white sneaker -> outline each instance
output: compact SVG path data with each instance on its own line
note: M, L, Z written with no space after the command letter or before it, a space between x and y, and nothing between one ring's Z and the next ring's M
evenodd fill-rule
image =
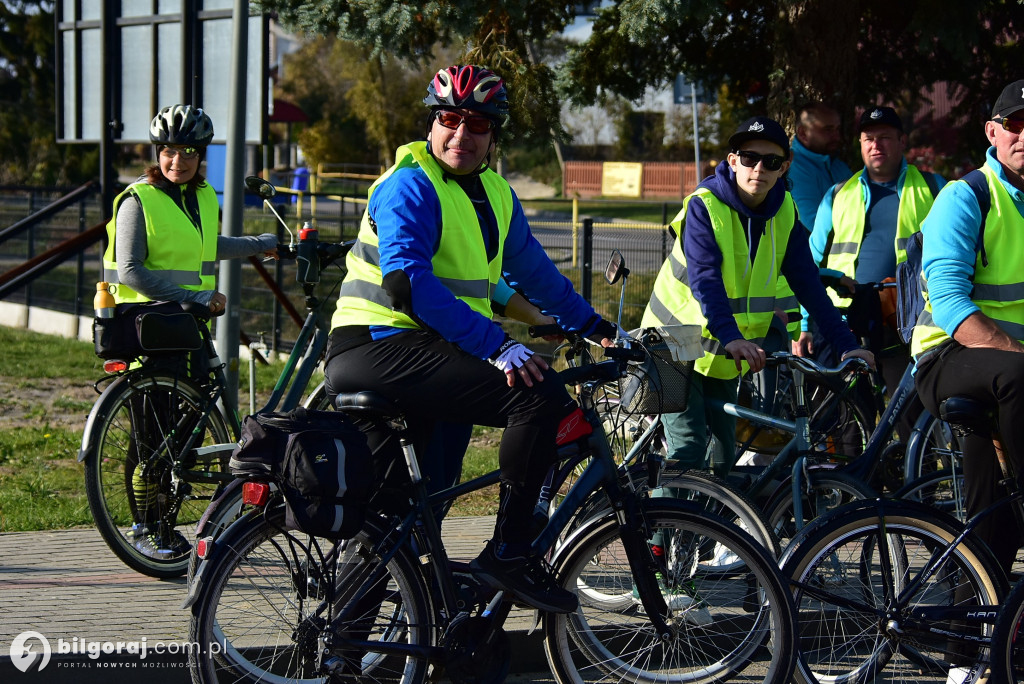
M739 556L726 546L720 543L716 545L713 558L704 564L710 567L721 568L727 568L739 562Z
M686 594L665 592L664 597L667 606L672 613L676 615L681 614L683 619L689 624L700 627L711 624L713 619L706 605L701 601Z
M947 676L946 684L963 684L974 681L980 684L987 681L987 675L979 678L975 669L967 666L954 666L949 669ZM971 677L972 673L975 675L972 681Z

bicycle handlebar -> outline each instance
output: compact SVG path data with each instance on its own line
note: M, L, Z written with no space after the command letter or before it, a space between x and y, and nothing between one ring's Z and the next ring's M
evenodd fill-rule
M836 367L826 367L809 358L796 356L788 352L775 352L767 357L765 365L772 366L784 365L792 369L797 369L807 375L828 378L832 377L845 376L852 373L859 373L868 372L870 368L866 361L858 357L851 357L844 360Z

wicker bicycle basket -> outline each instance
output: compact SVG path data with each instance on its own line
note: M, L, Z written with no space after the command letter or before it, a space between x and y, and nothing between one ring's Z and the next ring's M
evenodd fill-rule
M699 326L671 326L671 328L683 328L688 330L670 330L666 327L657 329L643 329L636 338L649 354L643 362L631 365L625 377L621 380L620 403L626 413L643 415L681 412L687 409L690 381L694 362L703 352L699 344Z

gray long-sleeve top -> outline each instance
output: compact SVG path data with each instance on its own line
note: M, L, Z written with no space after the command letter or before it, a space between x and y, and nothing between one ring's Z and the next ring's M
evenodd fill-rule
M118 267L118 276L121 282L154 301L195 302L204 305L208 305L216 291L197 291L187 290L158 276L143 265L148 255L147 237L144 214L140 202L132 195L121 202L116 215L117 234L115 248L115 256ZM260 235L232 237L217 235L217 259L241 258L262 253L277 247L277 238L272 232Z

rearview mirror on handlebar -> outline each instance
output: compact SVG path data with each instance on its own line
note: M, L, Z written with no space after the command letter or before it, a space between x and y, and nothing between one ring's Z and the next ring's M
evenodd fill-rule
M244 180L245 185L248 190L259 195L262 199L270 199L276 195L276 189L271 183L257 176L247 176Z
M611 255L610 259L605 272L605 278L609 285L614 285L622 277L628 276L629 270L626 268L624 258L619 250L614 250Z

